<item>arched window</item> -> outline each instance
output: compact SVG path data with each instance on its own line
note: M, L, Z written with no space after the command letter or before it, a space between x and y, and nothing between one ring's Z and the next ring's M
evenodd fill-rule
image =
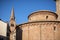
M11 24L12 27L14 27L14 24Z

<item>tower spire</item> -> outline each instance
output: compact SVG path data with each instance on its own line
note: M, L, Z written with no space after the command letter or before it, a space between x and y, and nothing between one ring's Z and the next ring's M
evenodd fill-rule
M12 8L10 19L10 24L9 22L10 28L10 30L11 32L15 30L16 25L14 13L14 8Z
M16 29L16 25L14 13L14 8L12 8L10 19L9 25L10 27L10 40L14 40L14 37L13 39L14 35L14 34L16 31L15 27ZM16 34L15 33L15 35L16 35Z
M13 19L15 20L14 12L14 8L12 8L10 20Z

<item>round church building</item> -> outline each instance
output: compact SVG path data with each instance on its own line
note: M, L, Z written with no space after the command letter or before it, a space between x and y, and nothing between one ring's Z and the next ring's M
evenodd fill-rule
M23 38L21 39L24 40L60 40L60 21L56 21L58 17L59 16L55 13L50 11L36 11L38 12L34 12L28 16L28 21L29 22L18 25L21 30L20 31L19 33L18 31L20 30L17 30L18 33L17 32L18 37L19 40L20 38L19 37ZM20 34L21 33L21 36Z
M49 11L47 11L43 10L45 11L40 11L34 12L28 16L29 22L34 21L53 21L57 19L58 15L56 13Z

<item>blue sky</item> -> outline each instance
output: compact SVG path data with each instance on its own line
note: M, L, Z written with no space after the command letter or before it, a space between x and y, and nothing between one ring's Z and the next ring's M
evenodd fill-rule
M54 0L0 0L0 19L1 19L6 22L7 20L9 22L10 17L11 13L12 7L14 7L14 11L16 20L16 23L19 24L23 23L28 22L28 15L35 11L42 10L49 10L55 12L56 10L56 5Z

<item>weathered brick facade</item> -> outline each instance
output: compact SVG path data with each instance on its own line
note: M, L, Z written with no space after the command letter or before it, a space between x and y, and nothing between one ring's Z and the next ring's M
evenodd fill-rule
M59 26L60 26L60 21L56 21L57 20L57 17L58 15L53 13L53 12L50 12L50 11L38 11L38 12L35 12L28 17L29 18L29 22L28 23L21 24L19 26L21 28L22 31L22 40L60 40L59 36L60 37L60 27ZM46 19L46 16L48 16L48 18ZM39 17L41 15L42 17ZM50 18L50 15L52 18ZM49 20L49 18L52 20ZM30 19L31 17L32 19ZM37 18L35 19L35 18ZM44 19L42 20L42 19ZM47 14L46 13L47 13ZM44 16L43 15L44 15ZM45 17L44 16L45 16ZM33 17L33 18L32 17ZM41 18L42 18L42 19ZM31 20L31 21L30 21ZM40 20L40 21L39 21Z
M23 24L19 27L22 29L22 40L60 40L60 38L57 37L60 37L60 33L59 35L60 31L60 28L59 30L60 27L59 28L60 23L59 21L43 21L45 22L41 21L39 22L32 22Z

